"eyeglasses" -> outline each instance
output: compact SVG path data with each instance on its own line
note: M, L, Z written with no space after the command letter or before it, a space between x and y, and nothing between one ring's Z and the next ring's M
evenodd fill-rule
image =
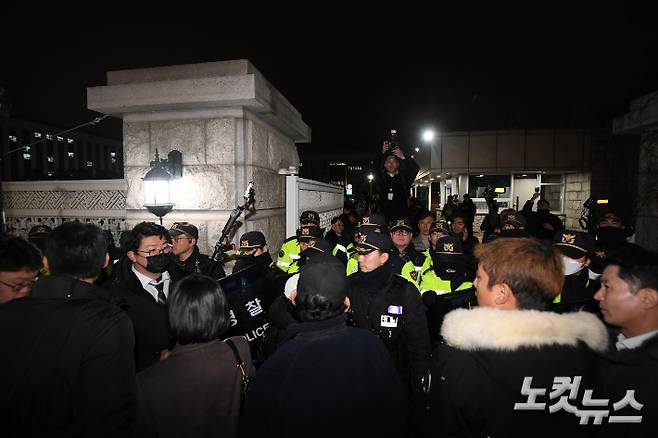
M181 240L191 240L192 238L184 236L178 236L180 237L176 237L172 238L172 240L177 242Z
M140 250L136 250L136 252L147 254L147 258L148 257L159 255L163 253L170 253L172 249L173 245L172 245L168 243L163 246L163 248L156 249L152 249L148 251Z
M0 284L2 284L6 286L12 290L13 292L17 293L26 288L31 288L34 283L37 279L38 278L34 278L33 280L23 284L17 285L13 285L0 280Z

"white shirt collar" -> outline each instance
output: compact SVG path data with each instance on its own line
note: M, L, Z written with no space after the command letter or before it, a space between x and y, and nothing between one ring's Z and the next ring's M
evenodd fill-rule
M157 281L154 279L150 278L136 270L134 264L133 264L131 268L132 272L134 273L141 284L143 289L150 293L154 298L157 302L158 291L153 284ZM168 297L170 278L168 271L166 271L161 274L161 282L165 281L164 282L165 285L164 290L165 296Z
M616 345L617 350L631 349L639 347L643 342L655 335L658 334L658 329L647 333L629 338L625 337L622 333L619 333L617 340Z

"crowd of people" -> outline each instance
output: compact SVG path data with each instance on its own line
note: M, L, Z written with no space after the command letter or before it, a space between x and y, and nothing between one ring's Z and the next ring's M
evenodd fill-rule
M302 212L298 231L284 241L274 262L264 233L252 230L240 236L235 263L228 276L222 263L198 252L198 227L181 221L168 228L146 221L123 234L116 249L104 231L93 225L68 221L40 236L39 246L16 236L0 237L0 413L1 436L145 436L149 437L316 436L574 436L652 436L658 417L658 255L626 240L623 221L612 212L599 217L595 236L583 231L567 230L549 214L547 203L531 214L532 198L521 211L502 210L483 244L473 234L474 212L467 196L458 208L452 199L437 220L429 211L411 212L398 202L413 166L399 149L381 150L384 182L383 208L360 215L351 209L332 219L325 231L317 211ZM247 313L267 320L256 337L240 332L237 299L243 299ZM258 274L256 292L250 279L246 273Z

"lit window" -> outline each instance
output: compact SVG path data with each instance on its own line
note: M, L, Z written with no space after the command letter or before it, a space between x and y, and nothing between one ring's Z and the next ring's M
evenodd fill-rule
M75 140L71 138L67 138L67 142L68 144L72 144L74 141Z
M54 136L50 134L47 134L46 137L48 140L53 140L54 138Z
M24 148L24 152L30 152L30 146L25 146Z
M86 166L88 167L92 167L93 165L94 164L90 161L88 161L87 163L86 161Z
M52 171L48 171L47 174L49 177L53 176L54 174L54 172Z
M57 141L63 142L64 140L64 138L60 136L57 136Z
M9 141L12 142L17 142L17 137L13 135L9 135Z
M27 153L24 153L23 156L24 160L30 160L31 158L31 154Z
M42 134L39 132L35 132L34 135L35 138L42 138Z
M111 163L114 164L117 162L116 158L111 158Z
M74 158L75 154L74 152L68 152L68 157L70 158Z
M54 157L50 156L48 157L47 158L47 162L52 163L54 162Z
M113 158L116 157L116 153L114 152L110 152L110 156Z

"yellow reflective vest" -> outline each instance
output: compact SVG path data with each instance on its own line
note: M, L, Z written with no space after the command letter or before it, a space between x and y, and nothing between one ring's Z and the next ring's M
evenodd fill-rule
M292 273L288 272L295 261L299 260L301 251L298 241L296 236L292 236L285 240L278 254L277 262L277 266L282 270L287 273ZM299 266L297 268L296 273L299 269Z
M468 289L473 287L473 283L469 281L465 281L454 290L452 290L451 280L444 280L437 276L433 269L428 270L423 272L419 288L421 294L427 291L434 291L438 295L440 295L463 290Z

